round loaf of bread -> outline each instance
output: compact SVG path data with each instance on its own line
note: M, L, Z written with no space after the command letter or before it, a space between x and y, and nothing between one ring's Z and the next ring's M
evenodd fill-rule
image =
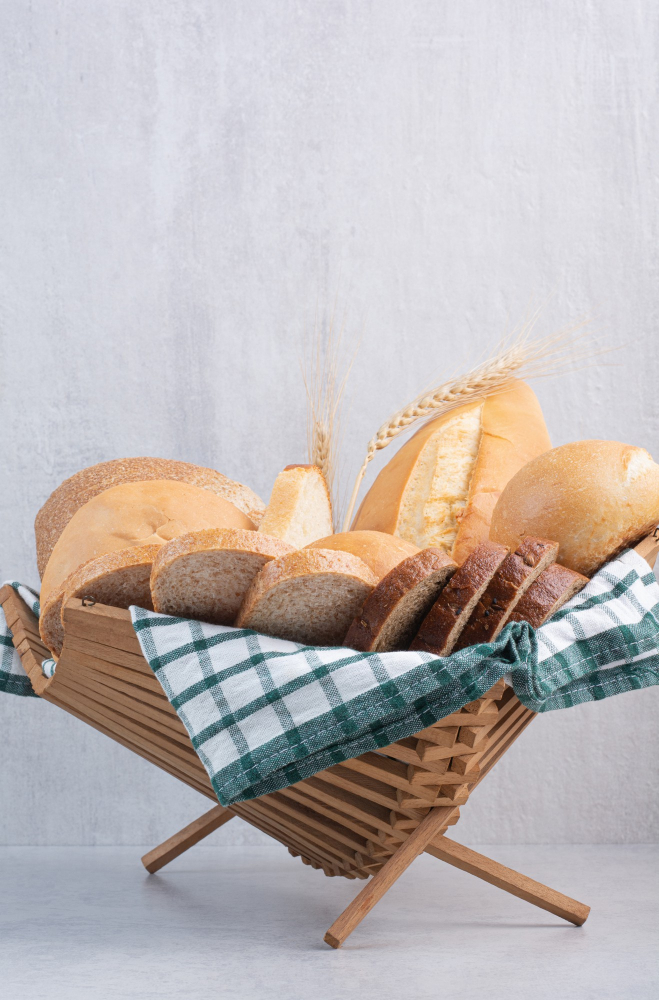
M229 501L245 513L254 524L258 525L265 508L260 498L249 488L228 478L215 470L180 461L145 457L137 457L111 460L83 469L64 481L50 496L36 516L35 527L38 571L43 575L51 553L61 533L77 510L94 497L108 489L125 483L155 480L181 481L207 490Z
M367 564L379 581L404 559L419 552L419 547L413 543L384 532L372 530L363 530L338 533L316 540L305 547L308 548L341 551L354 555Z
M107 553L139 546L160 546L181 534L204 528L223 527L255 530L255 526L246 515L229 501L208 490L177 481L154 480L116 486L96 496L76 512L64 529L54 547L43 577L41 591L42 616L39 623L44 642L56 652L55 635L48 622L58 622L65 583L72 573L89 561ZM46 608L51 610L47 617Z
M459 406L426 423L398 451L380 473L364 498L352 524L353 530L373 529L394 534L422 548L440 545L459 565L488 536L492 512L502 490L514 474L529 460L552 447L538 400L528 385L518 380L508 390Z
M613 441L585 440L563 445L533 459L513 477L502 493L493 513L491 528L491 539L515 549L525 535L539 536L559 542L558 563L589 577L606 561L650 532L659 522L659 467L645 449Z

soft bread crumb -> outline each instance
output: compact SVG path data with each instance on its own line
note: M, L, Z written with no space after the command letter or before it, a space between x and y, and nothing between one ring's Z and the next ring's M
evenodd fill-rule
M449 554L452 550L458 528L459 519L466 505L471 480L478 454L482 430L481 421L483 405L458 413L429 438L423 449L402 499L396 534L422 547L440 546Z
M645 449L637 447L630 447L627 451L623 459L626 469L626 473L625 482L632 482L648 474L649 470L655 464L650 454Z

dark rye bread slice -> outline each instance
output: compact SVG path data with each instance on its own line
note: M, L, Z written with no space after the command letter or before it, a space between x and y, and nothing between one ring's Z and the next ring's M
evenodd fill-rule
M454 648L458 650L468 646L492 641L501 631L518 602L541 573L556 560L559 546L557 542L528 536L523 539L516 551L508 554L481 597Z
M520 600L510 616L508 621L526 621L535 628L540 626L588 583L588 578L555 562L547 568L529 588Z
M452 577L425 618L415 639L411 645L411 649L430 652L436 655L448 655L453 649L474 608L509 552L508 548L489 541L478 545Z
M361 651L389 651L406 649L416 634L421 623L447 582L457 569L457 565L441 548L429 547L403 560L386 575L367 598L359 614L352 623L343 642L344 646Z

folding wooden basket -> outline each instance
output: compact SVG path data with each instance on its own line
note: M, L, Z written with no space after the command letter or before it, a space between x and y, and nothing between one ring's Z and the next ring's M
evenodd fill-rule
M586 919L590 908L448 839L444 832L458 820L461 805L534 717L502 681L481 698L410 738L332 767L285 790L226 808L218 805L142 858L147 870L153 873L236 815L285 845L291 854L327 875L370 880L325 935L325 942L338 948L404 870L424 851L580 926ZM44 678L40 663L50 654L40 641L37 620L10 587L3 587L0 598L16 646L36 693L122 744L216 802L212 786L184 728L143 657L127 611L71 600L64 609L65 643L53 678Z

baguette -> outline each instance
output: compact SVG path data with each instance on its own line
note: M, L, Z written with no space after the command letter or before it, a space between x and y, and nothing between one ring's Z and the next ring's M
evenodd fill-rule
M429 547L403 560L388 573L366 599L360 612L352 623L342 644L358 651L387 651L407 649L417 632L420 625L447 581L458 567L442 549Z
M351 622L378 581L376 576L362 560L347 552L306 548L267 563L252 582L235 622L236 627L250 629L280 638L313 645L340 645Z
M379 581L404 559L419 552L419 547L410 542L383 532L369 531L352 531L334 534L311 543L307 548L342 551L350 553L365 562L376 576Z
M517 604L540 574L551 564L555 562L558 549L558 543L536 538L526 537L517 550L507 555L482 595L454 648L458 650L468 646L492 641L500 632Z
M268 505L259 526L259 531L287 542L295 548L300 548L332 533L332 509L328 486L321 470L316 465L288 465L276 478Z
M588 583L588 578L555 562L546 568L524 594L509 617L509 621L525 621L537 629Z
M199 620L215 624L232 625L253 579L266 563L294 551L293 547L283 540L254 531L238 529L207 529L179 536L161 547L154 560L150 584L154 610L160 613Z
M184 482L207 490L231 502L257 526L265 508L262 500L249 488L228 478L215 470L202 467L186 462L154 458L139 457L119 459L103 462L82 470L64 481L48 498L36 516L35 527L38 571L42 578L53 549L62 532L78 509L106 489L126 483L153 480L168 480Z
M508 548L489 542L483 542L470 554L457 572L453 575L424 620L410 648L425 651L442 656L450 654L479 600L497 571L508 554Z

